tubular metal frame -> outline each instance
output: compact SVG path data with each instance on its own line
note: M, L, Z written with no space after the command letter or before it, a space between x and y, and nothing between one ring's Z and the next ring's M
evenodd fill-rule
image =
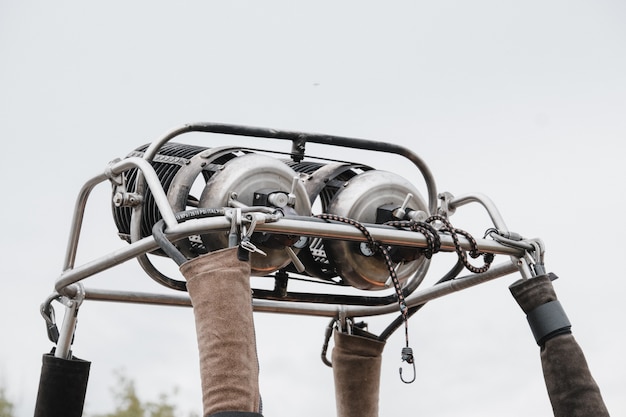
M131 243L81 265L75 265L85 208L91 192L98 184L115 178L130 169L137 169L136 193L141 194L148 187L166 225L166 237L172 241L203 233L231 230L231 221L224 216L189 220L183 223L178 223L157 175L150 162L164 143L181 134L191 132L203 132L287 140L292 142L292 159L303 159L306 142L397 154L406 158L416 166L424 178L428 192L428 204L431 214L441 211L437 200L444 200L445 211L455 209L469 203L478 203L482 205L499 231L507 231L504 220L491 200L482 194L469 194L455 198L447 193L437 195L434 179L426 164L408 149L392 144L343 137L211 123L197 123L183 126L168 133L148 147L143 158L133 157L111 162L104 172L87 181L79 191L74 210L62 273L55 282L55 294L73 299L79 297L90 300L174 306L191 306L190 299L185 293L147 293L84 288L81 281L136 257L146 270L147 254L159 247L152 236L140 238L138 226L141 215L141 204L133 209L131 229ZM528 253L522 248L502 244L495 240L477 239L478 250L486 253L507 255L507 262L493 266L487 272L465 276L441 283L426 289L416 289L420 282L414 283L406 296L407 307L412 307L463 289L519 271L524 279L533 275L527 263ZM332 300L311 302L253 298L254 311L263 312L331 317L363 317L397 312L397 301L392 297L378 297L382 300L372 305L358 303L359 296L355 296L356 301L348 304ZM284 217L271 222L257 224L256 231L355 241L367 241L362 233L351 225L324 222L320 219L301 217ZM375 240L384 244L422 248L428 245L425 237L418 233L385 226L368 224L367 228ZM58 341L57 356L68 355L70 331ZM450 235L441 234L441 251L450 252L456 250ZM469 241L459 235L461 246L466 250L472 249ZM421 268L429 268L426 261ZM54 294L48 300L54 300Z

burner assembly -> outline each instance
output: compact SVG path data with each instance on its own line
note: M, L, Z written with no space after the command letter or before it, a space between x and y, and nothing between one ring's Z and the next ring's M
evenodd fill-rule
M510 287L512 294L526 315L536 342L541 348L546 384L556 415L579 415L572 412L583 406L593 415L608 415L581 352L571 334L571 325L550 283L557 277L544 268L544 242L510 231L492 200L481 194L454 195L438 191L432 172L421 158L407 148L390 143L338 136L214 123L195 123L180 127L110 163L100 174L84 183L77 197L63 270L40 309L55 351L44 356L35 417L82 414L90 363L76 359L72 353L79 307L88 300L193 307L201 362L203 393L226 392L225 398L204 395L204 415L261 416L253 312L312 316L330 319L322 349L322 361L333 368L339 417L377 415L381 354L389 336L404 325L405 344L401 349L400 379L407 384L416 380L415 357L409 343L408 320L427 303L492 280L516 273L522 278ZM75 265L85 209L92 190L101 183L111 184L111 213L121 241L119 248L80 265ZM145 274L165 288L157 293L92 288L84 283L94 275L135 259ZM455 224L453 215L470 203L481 205L491 220L478 239ZM331 150L358 150L374 154L383 167L308 154L308 143ZM432 258L444 252L457 254L448 272L425 285ZM253 138L291 145L283 151L243 147L241 138ZM361 319L395 313L389 326L376 335ZM398 158L416 169L420 187L392 171ZM154 257L170 259L179 267L179 274L171 277L157 266ZM208 133L206 147L181 143L186 133ZM61 327L57 326L52 302L60 302L66 310ZM229 146L210 146L214 135L227 135ZM292 291L294 281L305 281L307 291ZM325 356L333 333L334 347L331 361ZM573 381L564 394L561 381ZM274 284L261 286L251 276ZM574 355L563 360L566 351Z

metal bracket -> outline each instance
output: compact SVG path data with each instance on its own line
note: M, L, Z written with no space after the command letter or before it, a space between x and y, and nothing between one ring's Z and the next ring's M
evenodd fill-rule
M51 295L41 304L40 308L40 312L46 323L47 332L48 338L52 343L57 344L59 337L59 331L56 322L55 313L54 309L52 305L52 301L57 300L61 296L56 292Z
M454 199L454 195L449 192L443 192L439 194L438 193L438 197L441 202L441 204L438 210L439 214L446 218L455 213L456 208L451 206L450 202Z
M112 170L113 166L122 160L118 158L110 162L105 169L105 174L114 186L115 190L112 201L115 207L134 207L142 204L144 198L140 194L128 192L126 181L126 177L120 173L121 174L114 174Z
M291 158L295 162L300 162L304 158L305 150L305 146L307 141L305 137L300 136L292 140Z
M115 159L109 162L106 167L104 171L104 173L106 176L114 185L119 186L123 185L124 181L124 177L121 173L119 174L114 174L112 169L114 165L118 164L121 160L120 158L115 158Z
M527 257L528 256L532 257L533 263L531 265L534 271L536 276L543 275L546 273L544 262L545 246L543 242L539 239L535 239L530 242L534 249L532 253L528 253Z
M242 220L242 212L241 208L234 208L226 211L226 217L230 222L229 243L228 241L229 247L233 247L238 245L239 241L239 231L241 230Z

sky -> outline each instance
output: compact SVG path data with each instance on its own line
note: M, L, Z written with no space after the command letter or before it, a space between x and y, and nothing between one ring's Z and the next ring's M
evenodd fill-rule
M626 415L626 373L623 295L626 285L623 271L625 219L623 146L626 130L626 3L617 0L579 1L364 1L102 2L0 1L0 126L3 191L0 278L4 288L0 311L0 380L20 417L33 415L42 355L52 349L38 307L51 292L62 268L71 217L78 190L89 179L103 172L109 162L187 122L208 121L333 134L397 143L413 150L429 164L440 190L457 195L480 191L493 199L511 230L546 242L546 268L560 276L554 286L612 415ZM536 346L523 315L507 289L519 276L515 274L431 302L410 320L411 341L416 357L417 381L407 386L397 378L402 335L390 337L383 358L380 416L407 414L424 416L551 415ZM86 301L81 308L73 350L76 356L92 362L85 411L92 414L111 410L111 390L117 370L134 379L141 398L156 400L160 393L171 393L182 411L201 411L201 399L193 314L189 308L145 306ZM255 313L265 416L335 415L332 373L319 359L327 319ZM110 212L110 188L103 184L89 200L77 263L100 257L126 244L118 238ZM132 261L84 280L86 287L165 292ZM414 172L386 156L346 152L340 156L406 176L425 194L423 181ZM451 218L453 224L479 237L491 225L484 211L469 205ZM443 254L436 258L424 284L432 284L455 259ZM213 146L233 139L193 137L194 144ZM382 330L393 316L367 319L374 332Z

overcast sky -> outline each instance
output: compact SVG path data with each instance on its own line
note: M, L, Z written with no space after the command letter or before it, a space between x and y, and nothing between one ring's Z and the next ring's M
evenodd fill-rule
M511 229L546 242L546 267L561 277L554 284L612 415L626 415L626 339L623 308L625 243L623 142L626 135L626 3L619 1L397 1L136 2L0 1L0 134L4 151L0 168L4 184L1 278L4 290L0 308L0 382L16 405L19 417L33 415L42 354L51 350L38 309L60 275L75 197L84 182L104 170L108 162L188 121L213 121L326 133L393 142L410 148L430 164L441 192L482 192L492 197ZM383 366L380 415L453 416L551 416L536 346L522 313L507 290L517 274L430 303L410 321L412 345L417 359L417 382L403 385L397 375L402 338L398 334L388 341ZM202 409L192 311L185 308L124 305L86 301L81 309L74 347L75 355L93 362L86 404L87 413L109 411L115 369L133 378L143 399L151 399L178 386L176 399L183 411ZM256 314L265 415L269 417L335 415L332 372L318 360L327 319ZM118 239L109 208L110 188L101 186L89 204L78 262L85 262L126 244ZM134 261L85 280L85 286L168 292L150 280ZM470 207L452 217L453 224L478 236L491 226L485 213ZM409 178L425 193L421 179L386 157L366 161ZM437 257L424 285L434 282L453 258ZM373 331L381 331L392 316L368 320Z

